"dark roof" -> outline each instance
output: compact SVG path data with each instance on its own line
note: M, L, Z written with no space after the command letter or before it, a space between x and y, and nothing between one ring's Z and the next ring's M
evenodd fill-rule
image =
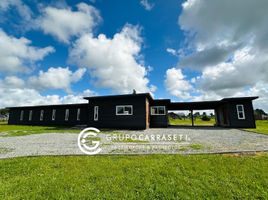
M150 100L154 100L153 99L150 93L138 93L134 94L130 94L116 95L114 95L100 96L84 97L84 99L88 100L103 99L118 98L131 97L138 96L142 96L146 97Z
M199 110L214 109L218 106L223 104L227 102L245 101L257 99L259 97L255 96L253 97L241 97L225 98L221 99L223 100L213 101L208 101L190 102L172 102L168 105L168 109L171 110Z
M254 96L250 97L234 97L228 98L224 98L220 101L226 102L225 101L231 102L229 101L233 101L248 100L254 100L260 98L257 96Z
M41 107L39 108L43 107L41 108L48 107L58 107L73 106L79 106L88 105L88 103L81 103L79 104L58 104L54 105L56 104L52 105L54 104L50 105L43 105L27 106L21 106L11 107L7 107L7 109L14 108L34 108Z

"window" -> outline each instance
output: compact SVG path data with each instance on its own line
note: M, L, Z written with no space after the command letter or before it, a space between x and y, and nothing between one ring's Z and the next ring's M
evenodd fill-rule
M166 115L165 106L152 106L151 109L151 115Z
M236 105L236 106L237 111L238 119L245 119L245 117L244 106L242 105Z
M56 118L56 109L53 109L52 112L52 120L53 122Z
M94 106L94 121L98 121L98 109L99 107L98 106Z
M79 107L77 110L77 121L80 121L80 112L81 112Z
M133 106L131 105L121 105L123 106L119 105L121 106L116 106L116 115L132 115L133 113Z
M33 111L31 109L29 112L29 121L33 120L32 119L32 115Z
M69 117L69 109L66 109L65 112L65 121L68 121Z
M23 121L24 112L25 111L21 110L20 117L20 121Z
M43 121L44 115L44 110L41 110L40 113L40 121Z

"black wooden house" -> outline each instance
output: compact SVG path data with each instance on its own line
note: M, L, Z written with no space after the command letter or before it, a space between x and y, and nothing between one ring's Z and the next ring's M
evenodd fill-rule
M142 93L138 94L134 93L132 94L121 95L84 97L89 103L79 104L51 105L39 106L11 107L9 109L9 124L42 125L69 125L73 126L78 125L85 125L98 128L143 129L151 127L167 127L169 126L167 114L169 110L188 110L192 112L196 110L213 109L215 112L216 126L242 128L255 128L255 122L253 110L252 101L258 97L225 98L219 101L185 102L172 102L168 99L153 99L149 93Z

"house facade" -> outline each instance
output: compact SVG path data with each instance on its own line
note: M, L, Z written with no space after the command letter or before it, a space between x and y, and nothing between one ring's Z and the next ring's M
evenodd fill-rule
M9 107L9 124L19 125L68 125L72 126L79 125L86 125L91 127L102 128L129 129L141 129L163 127L168 127L169 125L167 112L170 110L188 110L192 112L198 110L212 109L215 111L216 125L217 126L233 128L255 128L255 122L252 101L259 97L250 97L226 98L219 101L185 102L172 102L168 99L153 99L149 93L142 93L138 94L133 94L104 96L84 97L89 103L79 104L53 105L37 106L13 107ZM194 121L192 117L192 125L194 125Z

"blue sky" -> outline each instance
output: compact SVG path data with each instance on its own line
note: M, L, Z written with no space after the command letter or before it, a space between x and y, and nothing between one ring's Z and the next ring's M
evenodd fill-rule
M155 98L170 98L174 101L193 101L217 99L233 96L250 96L257 95L262 97L255 106L267 109L266 102L268 98L268 76L266 55L261 59L257 59L257 53L265 53L267 47L264 36L268 31L265 25L267 3L263 1L253 4L248 0L244 1L238 0L235 5L231 0L223 2L218 0L214 1L194 0L181 1L177 0L119 0L57 1L2 0L0 4L0 52L0 58L4 61L0 65L0 85L4 93L11 97L2 98L0 107L30 104L61 103L71 103L80 101L81 97L87 95L104 95L124 93L128 93L135 89L139 92L151 92ZM10 99L25 94L22 100L15 102ZM250 15L247 11L253 8L259 11ZM265 42L260 42L258 38L264 38ZM251 65L257 66L252 70ZM239 9L246 12L238 12Z

